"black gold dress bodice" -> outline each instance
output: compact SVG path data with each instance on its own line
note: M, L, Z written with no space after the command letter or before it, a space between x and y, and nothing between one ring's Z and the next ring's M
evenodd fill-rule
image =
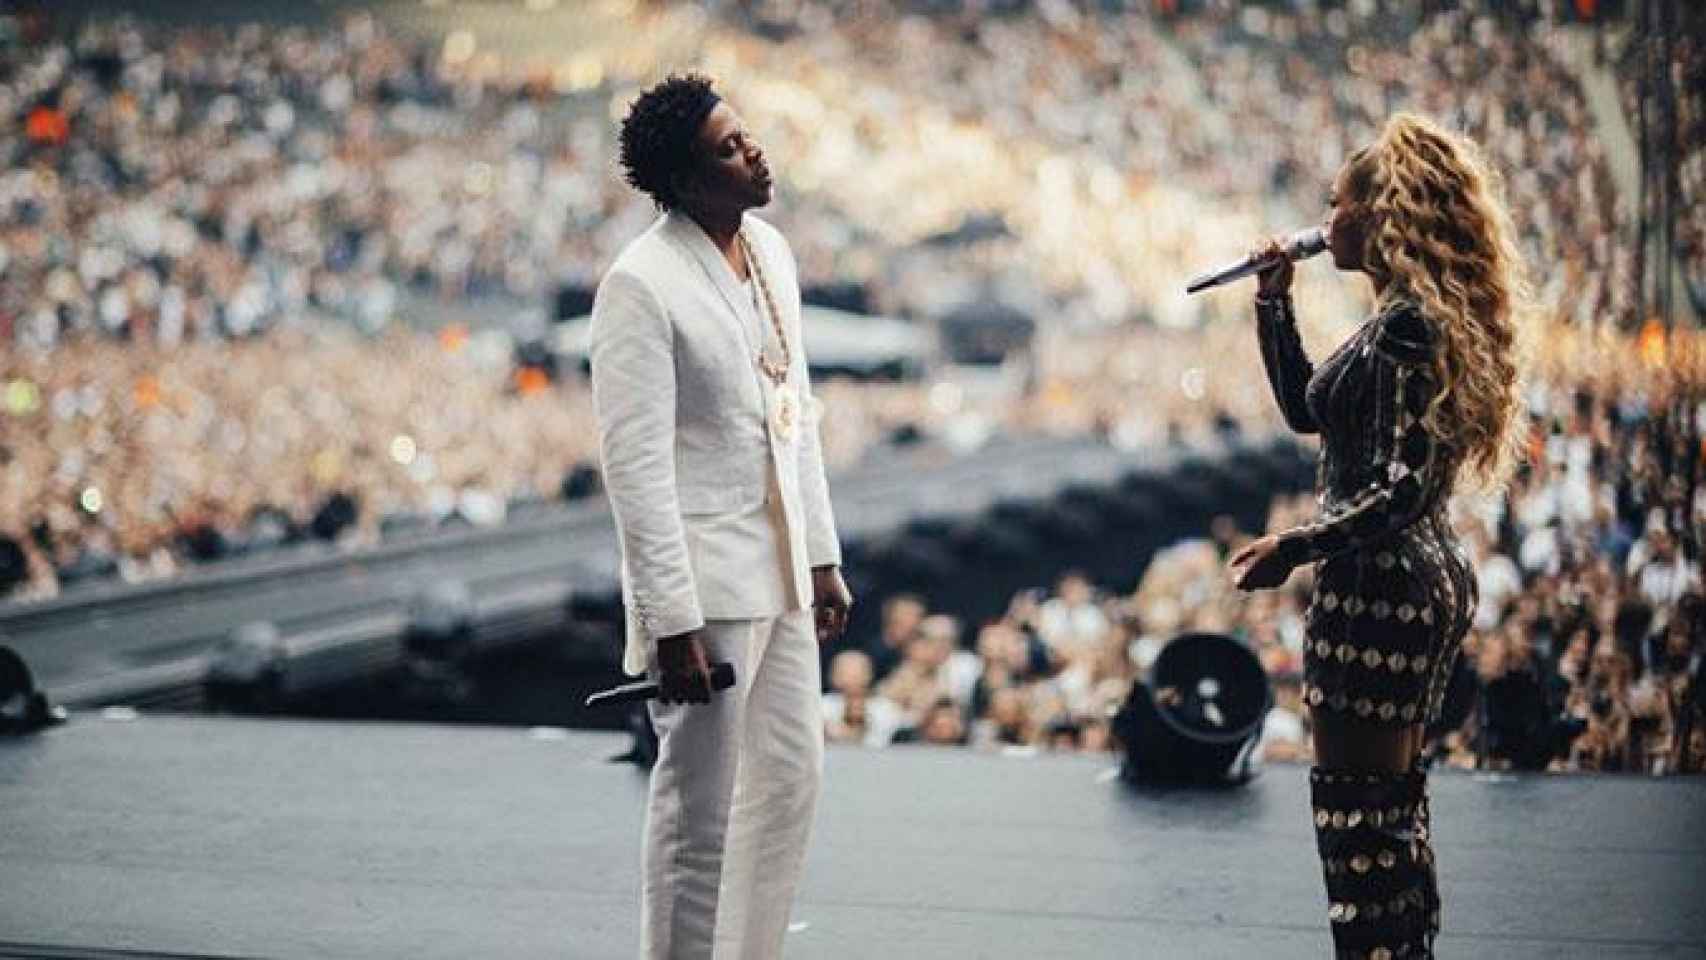
M1280 535L1280 554L1296 564L1321 564L1307 619L1304 697L1311 707L1350 714L1370 722L1405 725L1435 718L1474 603L1474 578L1446 519L1446 504L1456 471L1455 452L1431 434L1424 417L1439 388L1433 362L1439 339L1428 318L1410 301L1391 298L1317 368L1310 361L1299 337L1290 298L1257 299L1259 341L1269 380L1286 422L1295 432L1320 434L1319 517Z

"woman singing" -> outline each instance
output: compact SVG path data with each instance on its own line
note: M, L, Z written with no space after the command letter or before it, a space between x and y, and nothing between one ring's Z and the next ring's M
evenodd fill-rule
M1300 564L1320 563L1307 623L1304 696L1313 716L1317 765L1311 772L1312 806L1337 957L1370 960L1431 957L1440 916L1421 751L1426 723L1436 716L1474 604L1475 579L1445 517L1447 500L1460 479L1496 485L1516 450L1517 334L1527 301L1525 275L1496 176L1472 143L1418 116L1400 114L1389 120L1375 142L1353 154L1334 179L1327 230L1336 267L1368 274L1377 296L1375 312L1317 368L1304 354L1289 294L1293 267L1284 259L1261 275L1256 307L1261 351L1278 405L1293 431L1321 434L1320 517L1312 523L1255 541L1230 559L1230 570L1241 590L1278 588Z

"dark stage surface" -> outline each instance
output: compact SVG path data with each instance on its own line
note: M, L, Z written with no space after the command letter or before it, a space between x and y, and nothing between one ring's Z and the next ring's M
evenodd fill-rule
M127 722L87 715L32 739L0 741L0 957L520 958L617 958L633 956L643 778L631 768L603 762L626 744L618 736L497 728L146 716ZM1227 793L1133 793L1108 780L1106 761L1071 757L1016 758L924 749L834 750L788 956L798 958L1322 958L1328 950L1302 767L1271 767L1248 789ZM1436 775L1435 815L1447 910L1440 956L1518 958L1706 957L1706 781L1593 778L1482 778Z

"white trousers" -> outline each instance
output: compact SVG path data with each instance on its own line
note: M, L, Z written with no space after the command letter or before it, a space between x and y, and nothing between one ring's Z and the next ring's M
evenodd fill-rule
M645 960L769 960L780 957L792 901L798 885L821 782L824 753L819 654L811 609L762 620L710 621L706 628L708 660L734 664L737 686L715 694L710 705L650 705L660 742L658 759L651 776L643 851L641 958Z

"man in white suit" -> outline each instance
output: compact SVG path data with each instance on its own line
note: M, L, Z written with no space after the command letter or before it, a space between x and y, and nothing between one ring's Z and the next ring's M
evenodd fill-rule
M778 958L815 810L824 757L818 644L842 632L852 600L845 586L800 331L800 303L795 263L784 237L747 211L768 204L774 187L763 152L705 78L671 77L639 96L621 125L621 159L628 181L654 199L664 216L623 251L600 284L592 316L592 376L605 480L619 533L627 623L624 669L657 677L663 696L650 709L661 743L650 786L643 855L641 955L646 958ZM735 666L736 687L713 694L708 665L723 660Z

